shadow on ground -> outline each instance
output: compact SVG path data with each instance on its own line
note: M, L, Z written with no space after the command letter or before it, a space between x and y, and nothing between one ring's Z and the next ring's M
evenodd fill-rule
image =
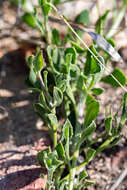
M40 178L38 177L40 177L40 173L44 173L46 172L39 168L34 168L32 169L24 170L12 173L5 176L0 182L0 189L3 190L7 189L10 190L17 190L21 189L20 190L25 187L26 187L25 189L31 189L29 190L35 189L33 190L37 189L41 189L39 188L34 187L37 185L34 185L36 184L30 185L38 179L38 184L39 182L40 187L43 187L44 183L42 179ZM31 186L27 188L26 185L27 186L29 185Z
M36 126L38 118L35 113L33 109L34 96L33 95L28 93L27 87L24 82L27 75L27 69L24 65L25 63L20 54L17 50L6 54L0 60L0 65L4 64L4 66L6 69L6 75L4 78L0 79L0 143L8 142L8 141L12 142L17 146L29 144L31 144L36 141L41 137L43 133L41 129L39 131Z

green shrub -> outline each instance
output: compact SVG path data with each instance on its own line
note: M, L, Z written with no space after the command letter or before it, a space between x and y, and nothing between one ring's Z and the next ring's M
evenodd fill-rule
M93 181L87 179L88 175L85 166L100 152L106 148L109 148L117 144L123 135L121 131L122 127L127 122L127 92L125 92L122 103L120 121L117 120L117 114L113 115L112 112L105 116L105 130L99 136L94 137L96 130L96 125L95 120L99 113L101 103L94 98L103 93L106 89L99 88L95 88L95 85L101 81L105 82L115 87L121 86L126 91L127 78L121 70L117 68L110 74L104 77L104 72L108 70L108 61L111 56L116 59L120 57L111 44L113 44L110 40L106 41L101 35L101 26L105 21L108 14L108 10L103 16L99 18L96 24L96 30L99 34L95 32L90 33L88 30L83 29L90 34L95 42L90 47L82 48L80 38L76 37L74 42L73 34L70 26L75 27L77 26L71 23L70 22L69 29L65 35L63 40L61 40L61 35L56 28L48 30L48 22L51 17L49 17L49 13L54 10L50 0L39 0L39 7L42 12L41 16L37 11L37 6L32 13L25 13L22 18L30 26L38 29L45 39L46 43L45 49L38 48L36 55L29 56L27 60L30 71L27 81L27 83L31 92L38 94L38 99L35 100L34 105L35 111L45 123L51 136L53 143L53 147L49 147L39 152L37 158L40 165L47 168L48 176L45 189L67 190L79 190L94 183ZM89 25L89 12L85 10L74 19L79 23L84 23ZM84 161L80 164L77 163L78 159L83 150L85 153ZM95 150L93 147L101 138L101 143ZM99 54L103 47L103 58ZM77 33L79 33L79 29L83 30L82 26L77 28ZM61 1L53 0L55 5ZM59 16L63 18L62 22L67 21L65 17ZM63 124L60 123L62 117ZM111 48L106 49L108 45Z

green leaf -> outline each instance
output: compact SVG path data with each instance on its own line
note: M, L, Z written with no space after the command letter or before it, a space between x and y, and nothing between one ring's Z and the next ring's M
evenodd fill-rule
M90 73L91 65L91 54L88 50L87 53L85 65L84 69L84 73L87 77Z
M48 111L44 108L42 104L38 103L35 103L34 105L36 113L38 114L41 119L45 122L47 122L47 114L50 112Z
M82 23L86 25L87 27L90 21L89 15L89 11L85 9L86 10L83 10L80 14L79 13L75 19L76 22L78 23Z
M45 149L41 151L40 150L37 154L37 158L38 162L41 166L44 166L44 156L45 154L49 154L51 151L50 147L49 147Z
M46 89L48 90L47 82L47 78L48 72L46 71L43 72L44 78L44 84Z
M38 93L36 92L40 93L42 91L40 89L36 88L28 88L29 93Z
M97 154L109 146L111 142L116 138L111 136L110 137L109 136L107 140L106 140L97 148L96 153Z
M89 162L92 160L96 152L97 151L91 148L89 148L87 152L86 159L85 161L88 163Z
M118 136L119 132L120 134L120 129L121 127L118 122L118 117L117 119L118 115L118 114L114 116L114 127L113 127L111 132L113 137Z
M65 51L65 55L68 54L72 54L72 63L75 64L76 62L77 56L75 48L67 48Z
M68 180L67 179L63 179L62 181L61 179L59 186L59 190L67 190L66 185L67 187Z
M127 3L127 0L123 0L123 2L126 6Z
M115 68L113 72L111 73L121 84L122 85L126 85L127 83L127 79L125 75L120 69L116 68ZM109 75L107 76L102 78L101 81L102 81L109 84L114 87L119 87L120 86L111 75Z
M47 105L45 97L43 92L41 92L40 97L40 101L42 105L43 105L45 109L49 109Z
M32 68L34 59L35 56L33 55L29 56L27 58L27 64L29 68Z
M59 51L57 47L53 47L55 48L51 51L53 51L52 54L53 54L52 57L54 65L54 66L58 66L59 56Z
M58 167L62 164L63 164L63 161L58 160L58 156L56 151L52 152L51 152L48 154L46 155L45 153L44 162L46 167L49 173L51 172L52 175Z
M55 76L55 81L58 88L59 88L63 93L66 89L67 84L66 75L61 73L61 74Z
M73 135L73 128L69 120L67 119L64 125L63 124L62 133L62 139L61 140L65 139L67 141L68 138L71 139Z
M70 156L69 153L69 149L70 141L73 135L73 129L71 124L69 120L67 119L62 129L61 142L63 141L64 142L65 140L65 145L64 146L67 159L69 160Z
M85 52L84 48L83 48L78 44L76 42L70 41L71 45L76 49L77 53L84 53Z
M70 75L70 67L72 60L72 54L68 53L67 55L66 53L65 60L63 58L63 55L61 55L62 57L60 57L59 65L59 69L62 74L65 74L67 81L69 79Z
M67 74L71 73L70 72L70 68L72 59L72 54L71 53L67 53L65 58L66 62L66 69L67 67L66 71L67 69Z
M59 4L61 0L53 0L53 4L55 5Z
M124 97L124 105L127 106L127 92L125 92Z
M35 108L35 111L42 113L44 113L42 112L46 113L46 111L42 104L38 103L36 103L34 104Z
M34 85L36 83L37 79L36 73L35 72L33 68L30 69L29 78L30 82Z
M99 56L98 52L96 50L94 45L92 44L90 47L91 51L95 54L93 55Z
M74 79L75 79L79 76L80 72L80 70L78 66L73 64L71 64L70 71L71 80Z
M65 152L64 147L61 141L60 141L55 148L57 152L59 158L63 158L61 159L65 158Z
M95 74L100 72L102 68L100 64L101 63L98 63L96 59L92 57L91 58L91 63L90 70L90 74Z
M90 89L96 84L100 81L104 73L104 69L100 64L100 72L98 72L92 75L92 81L90 82L92 82L89 87ZM104 60L100 55L98 58L101 62L103 64L105 64Z
M60 35L58 30L57 29L53 29L52 32L52 38L55 44L58 45L59 45L60 39Z
M59 160L58 161L58 156L56 151L54 151L52 152L47 155L45 153L44 158L45 167L47 168L48 172L48 181L47 182L50 187L52 181L53 175L53 174L59 166L63 164L63 161Z
M58 49L53 47L54 46L49 45L47 48L47 50L48 60L52 69L55 74L56 74L60 73L56 70L56 66L59 64L57 64L58 58Z
M33 88L33 85L29 79L29 75L25 78L25 82L24 80L26 86L29 88Z
M55 114L48 114L48 117L50 125L53 131L54 131L55 133L58 128L58 122L57 118Z
M100 17L99 18L96 23L95 26L95 28L96 32L100 34L101 32L101 30L103 30L106 19L109 13L109 10L105 10L107 11Z
M100 108L99 103L99 102L94 99L94 97L89 94L88 93L86 100L86 111L85 115L84 128L88 127L94 119L96 119L97 116L99 112L99 106Z
M127 119L127 91L124 95L123 106L121 117L120 122L121 127L122 126L126 123Z
M36 56L34 60L34 67L36 71L41 71L43 67L43 63L44 64L42 52L40 51Z
M109 42L114 48L116 46L115 41L111 38L109 39L107 39L108 44Z
M84 142L84 140L88 139L93 133L95 131L96 127L95 123L94 122L92 123L86 128L85 128L82 132L81 138L79 144L80 142L80 144Z
M44 5L42 9L44 14L44 15L48 16L51 10L51 6L48 4L50 1L51 0L47 0L47 3L46 0L41 0L43 1L43 5ZM45 2L46 2L46 3L45 4Z
M45 179L45 174L41 173L40 176L42 179Z
M51 11L51 7L48 3L51 1L49 0L39 0L39 5L41 6L44 16L48 16L49 12Z
M88 175L86 171L81 171L83 172L80 172L79 176L79 180L80 182L85 179Z
M86 180L83 180L80 184L76 184L76 188L73 189L76 190L83 190L84 188L84 187L88 187L93 185L94 183L95 185L95 181L84 179ZM85 188L85 189L86 189L87 188Z
M75 100L74 95L70 86L71 85L67 85L66 89L66 93L68 97L69 97L73 104L76 104Z
M92 141L93 137L93 135L94 131L92 132L91 133L87 138L87 142L88 142ZM92 127L96 129L96 123L93 121L90 125L94 126Z
M111 135L112 133L111 134L112 128L112 119L114 118L111 117L109 117L105 119L105 127L108 134Z
M39 30L40 31L42 36L45 35L45 30L44 25L41 20L40 17L40 15L38 13L37 7L34 7L34 15L36 22L36 26Z
M94 183L95 185L95 181L89 180L85 180L84 185L85 187L92 186Z
M31 27L35 28L36 26L36 21L33 14L31 13L25 13L22 17L22 19L25 23Z
M53 47L52 45L48 45L47 48L47 52L48 56L52 57L52 53Z
M61 90L59 88L55 87L54 86L53 94L53 98L54 100L53 105L56 107L60 105L62 103L63 99L63 94Z
M67 66L64 61L63 63L64 60L63 57L60 58L59 67L59 72L65 74L67 74Z
M99 95L103 93L104 91L104 89L102 88L94 88L91 90L95 95Z
M116 138L110 145L109 148L116 146L124 135L122 134Z
M72 36L69 29L68 29L66 34L65 34L64 38L62 42L62 45L66 45L68 42L68 41L72 39Z
M100 73L102 69L102 67L98 61L93 57L89 51L87 51L86 61L84 69L84 73L87 77L89 74L93 74ZM90 49L94 54L95 55L96 55L98 59L102 62L103 65L104 63L104 61L103 61L101 56L99 56L96 50L93 45L90 47Z
M81 90L86 90L86 84L85 86L86 82L87 79L85 75L80 75L77 80L77 89L83 91Z

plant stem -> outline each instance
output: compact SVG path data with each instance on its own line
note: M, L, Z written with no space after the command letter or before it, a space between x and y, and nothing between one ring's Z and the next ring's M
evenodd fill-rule
M85 161L83 162L77 167L76 166L76 171L78 171L82 168L86 166L86 164L87 164L89 163Z
M50 190L51 188L51 183L53 175L51 175L49 174L46 186L46 190Z
M109 137L97 150L94 156L95 156L106 147L106 146L110 144L110 142L111 142L116 138L114 137ZM88 165L88 162L86 161L82 162L81 164L74 168L72 168L71 174L71 178L72 176L74 180L75 173L81 169L82 168L86 166L87 163ZM69 173L68 175L64 177L65 178L61 180L63 180L68 179L70 177ZM75 159L75 158L76 157L72 158ZM79 152L78 153L79 155Z
M107 132L102 133L100 136L99 136L93 140L92 140L90 144L86 145L83 147L81 147L79 153L80 153L85 149L94 144L97 142L99 142L97 141L101 138L104 138L107 134ZM73 159L74 155L72 155L71 160ZM80 168L81 168L81 167L80 166Z
M95 77L93 75L92 78L90 82L89 86L87 90L90 91L94 85L95 83Z
M69 186L68 190L73 190L74 180L76 172L76 166L75 168L77 161L77 159L79 155L79 149L78 146L75 152L74 151L74 156L72 162L72 168L70 169L69 182Z
M103 133L99 136L93 140L92 140L90 144L85 146L80 149L80 153L85 149L94 144L97 142L98 142L99 139L104 138L107 134L107 132L105 132Z
M45 189L50 190L50 186L51 185L47 184L47 188Z
M87 166L85 165L89 163L85 161L84 162L80 164L80 165L74 168L76 173L77 172L81 169L81 168ZM62 180L63 181L64 180L68 180L66 179L70 178L70 174L66 175ZM69 190L70 190L70 189L69 188Z
M57 132L56 129L53 133L53 139L54 149L56 147L57 143Z
M57 188L58 186L57 190L60 190L58 188L59 188L58 185L61 177L65 168L65 165L64 164L62 165L61 166L56 173L57 178L56 176L55 181L55 185Z

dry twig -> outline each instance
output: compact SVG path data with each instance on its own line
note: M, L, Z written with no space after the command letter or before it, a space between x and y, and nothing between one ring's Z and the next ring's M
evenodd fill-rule
M120 184L124 179L127 175L127 166L122 173L113 185L110 189L111 190L116 190Z

